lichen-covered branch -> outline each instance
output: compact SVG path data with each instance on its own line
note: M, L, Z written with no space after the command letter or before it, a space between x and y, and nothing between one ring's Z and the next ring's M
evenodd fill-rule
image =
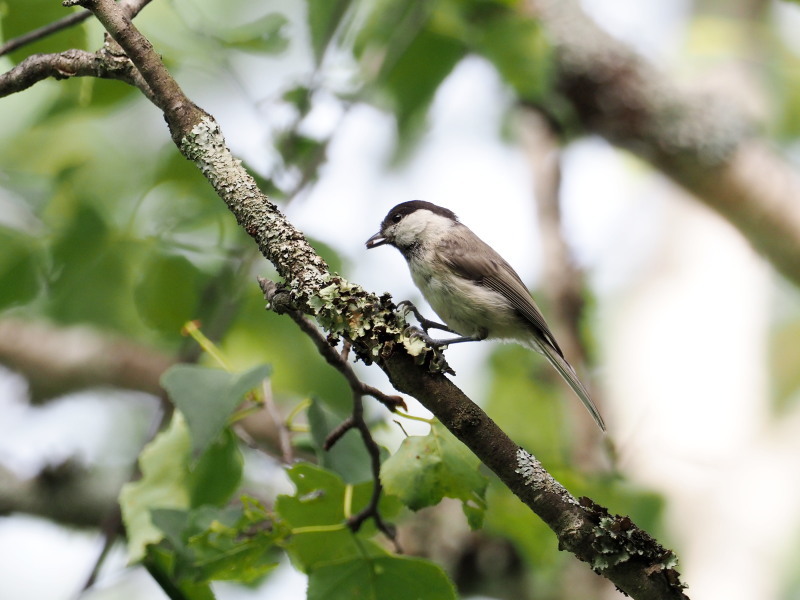
M158 395L162 393L158 378L175 362L172 358L153 349L82 326L61 327L41 322L6 317L0 320L0 363L24 375L28 381L34 401L42 401L89 387L110 386Z
M114 55L105 49L94 53L73 49L54 54L37 54L29 57L7 72L0 75L0 97L4 97L24 90L45 79L51 78L59 80L74 77L93 77L118 80L137 87L148 97L152 97L149 88L133 65L125 56Z
M78 4L93 11L138 70L152 92L153 100L163 111L173 137L181 152L196 164L285 281L289 292L285 301L291 309L313 314L332 339L340 337L350 341L359 359L379 364L397 389L418 398L429 410L482 460L499 478L557 534L560 547L574 553L633 597L645 600L685 597L669 553L623 517L614 517L590 504L582 505L551 477L534 458L520 449L488 416L441 373L419 366L428 355L423 343L405 337L405 322L396 312L389 296L376 296L332 273L303 237L270 202L230 152L216 122L183 94L149 43L112 0L66 0L68 5Z
M61 464L49 466L32 478L22 478L0 465L0 516L12 513L23 513L42 517L71 526L86 527L100 527L108 515L114 510L122 481L110 481L108 477L94 474L86 468L72 461L67 461Z

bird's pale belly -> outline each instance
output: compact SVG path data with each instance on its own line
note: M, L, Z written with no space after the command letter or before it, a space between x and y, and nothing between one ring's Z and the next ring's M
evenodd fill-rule
M527 329L514 310L509 309L507 301L499 294L472 281L456 276L450 276L442 278L426 277L427 273L411 271L414 281L431 307L449 328L464 336L509 339L524 339L528 337Z

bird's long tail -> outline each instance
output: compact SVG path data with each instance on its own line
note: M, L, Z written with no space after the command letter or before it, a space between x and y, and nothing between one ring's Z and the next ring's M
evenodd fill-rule
M597 408L589 396L588 392L579 379L575 371L569 363L559 354L557 350L548 344L542 342L537 349L543 353L558 372L574 391L583 403L601 429L606 430L605 424Z

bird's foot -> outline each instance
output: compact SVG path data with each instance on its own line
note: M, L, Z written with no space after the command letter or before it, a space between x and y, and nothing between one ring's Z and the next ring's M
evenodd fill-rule
M430 370L436 372L442 372L449 373L454 375L455 373L446 361L442 349L446 348L449 340L434 340L424 331L418 327L414 326L409 326L404 330L404 334L410 338L416 338L422 341L429 347L431 352L430 365Z
M425 318L411 301L405 300L407 301L402 301L397 305L398 311L402 311L404 316L410 312L413 314L420 325L422 330L427 334L429 329L437 329L452 333L457 333L445 325Z

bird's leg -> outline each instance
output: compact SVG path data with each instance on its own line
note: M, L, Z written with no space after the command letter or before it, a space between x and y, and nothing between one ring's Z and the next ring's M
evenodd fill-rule
M477 336L461 336L456 338L435 340L430 337L427 333L417 328L413 328L410 334L420 338L428 345L437 350L442 347L457 343L480 341L484 340L488 336L488 332L482 329Z
M457 333L445 325L425 318L411 301L401 301L397 306L398 309L406 308L411 312L412 312L419 323L423 331L427 334L429 329L438 329L455 334Z

